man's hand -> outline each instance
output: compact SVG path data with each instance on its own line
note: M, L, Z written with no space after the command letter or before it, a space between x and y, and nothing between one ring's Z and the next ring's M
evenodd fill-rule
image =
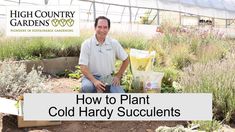
M96 79L93 83L95 86L98 92L99 91L105 91L105 86L101 81L97 80Z
M122 63L122 64L119 70L113 79L113 85L115 86L119 86L120 85L120 81L122 76L126 69L129 63L129 58L126 58Z
M87 66L85 65L80 65L81 70L84 75L93 83L97 90L97 92L102 91L106 90L105 89L105 85L100 81L95 78L90 72Z
M121 78L122 77L116 76L113 78L113 80L112 84L115 86L120 86L120 82Z

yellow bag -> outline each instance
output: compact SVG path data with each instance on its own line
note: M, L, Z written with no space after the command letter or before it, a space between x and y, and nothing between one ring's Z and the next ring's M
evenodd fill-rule
M140 81L139 84L142 84L143 92L148 93L159 93L161 89L161 82L164 75L164 73L158 72L153 72L153 70L152 68L155 57L156 52L154 51L148 51L133 49L130 50L130 56L131 68L134 78L135 83L137 80Z
M154 51L150 52L150 51L139 50L135 49L131 49L130 51L130 55L131 67L132 73L136 74L134 73L137 71L148 71L153 70L150 68L152 68L151 66L153 65L153 61L152 61L155 57L156 52Z

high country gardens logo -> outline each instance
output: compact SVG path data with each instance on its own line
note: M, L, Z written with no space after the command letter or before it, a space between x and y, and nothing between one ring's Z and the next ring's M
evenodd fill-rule
M6 32L7 36L24 36L28 37L35 36L79 36L79 8L75 6L10 6L8 7L7 8L7 27Z

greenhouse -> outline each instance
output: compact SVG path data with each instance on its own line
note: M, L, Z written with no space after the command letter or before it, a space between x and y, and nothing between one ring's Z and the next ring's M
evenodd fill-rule
M176 132L180 131L193 132L197 131L210 132L235 132L235 0L0 0L0 131L6 132L10 131L51 132L161 132Z
M214 27L219 28L223 31L231 32L231 29L223 29L226 28L234 28L235 22L235 0L118 0L120 1L112 0L73 0L69 1L57 0L38 0L34 1L26 0L0 0L0 15L1 29L4 29L4 25L5 13L5 7L11 5L51 5L66 5L77 6L79 7L81 23L85 22L85 27L91 27L87 22L92 22L98 16L106 16L111 19L112 22L117 23L122 23L126 28L124 29L131 31L137 31L139 32L145 29L152 34L154 33L153 28L165 21L174 21L175 24L186 26L199 26L203 27L208 25ZM113 29L120 29L120 24L118 24Z

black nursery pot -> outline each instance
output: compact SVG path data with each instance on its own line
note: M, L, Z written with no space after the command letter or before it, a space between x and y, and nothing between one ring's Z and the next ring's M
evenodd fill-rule
M111 85L105 85L105 89L104 93L110 93L110 91Z

